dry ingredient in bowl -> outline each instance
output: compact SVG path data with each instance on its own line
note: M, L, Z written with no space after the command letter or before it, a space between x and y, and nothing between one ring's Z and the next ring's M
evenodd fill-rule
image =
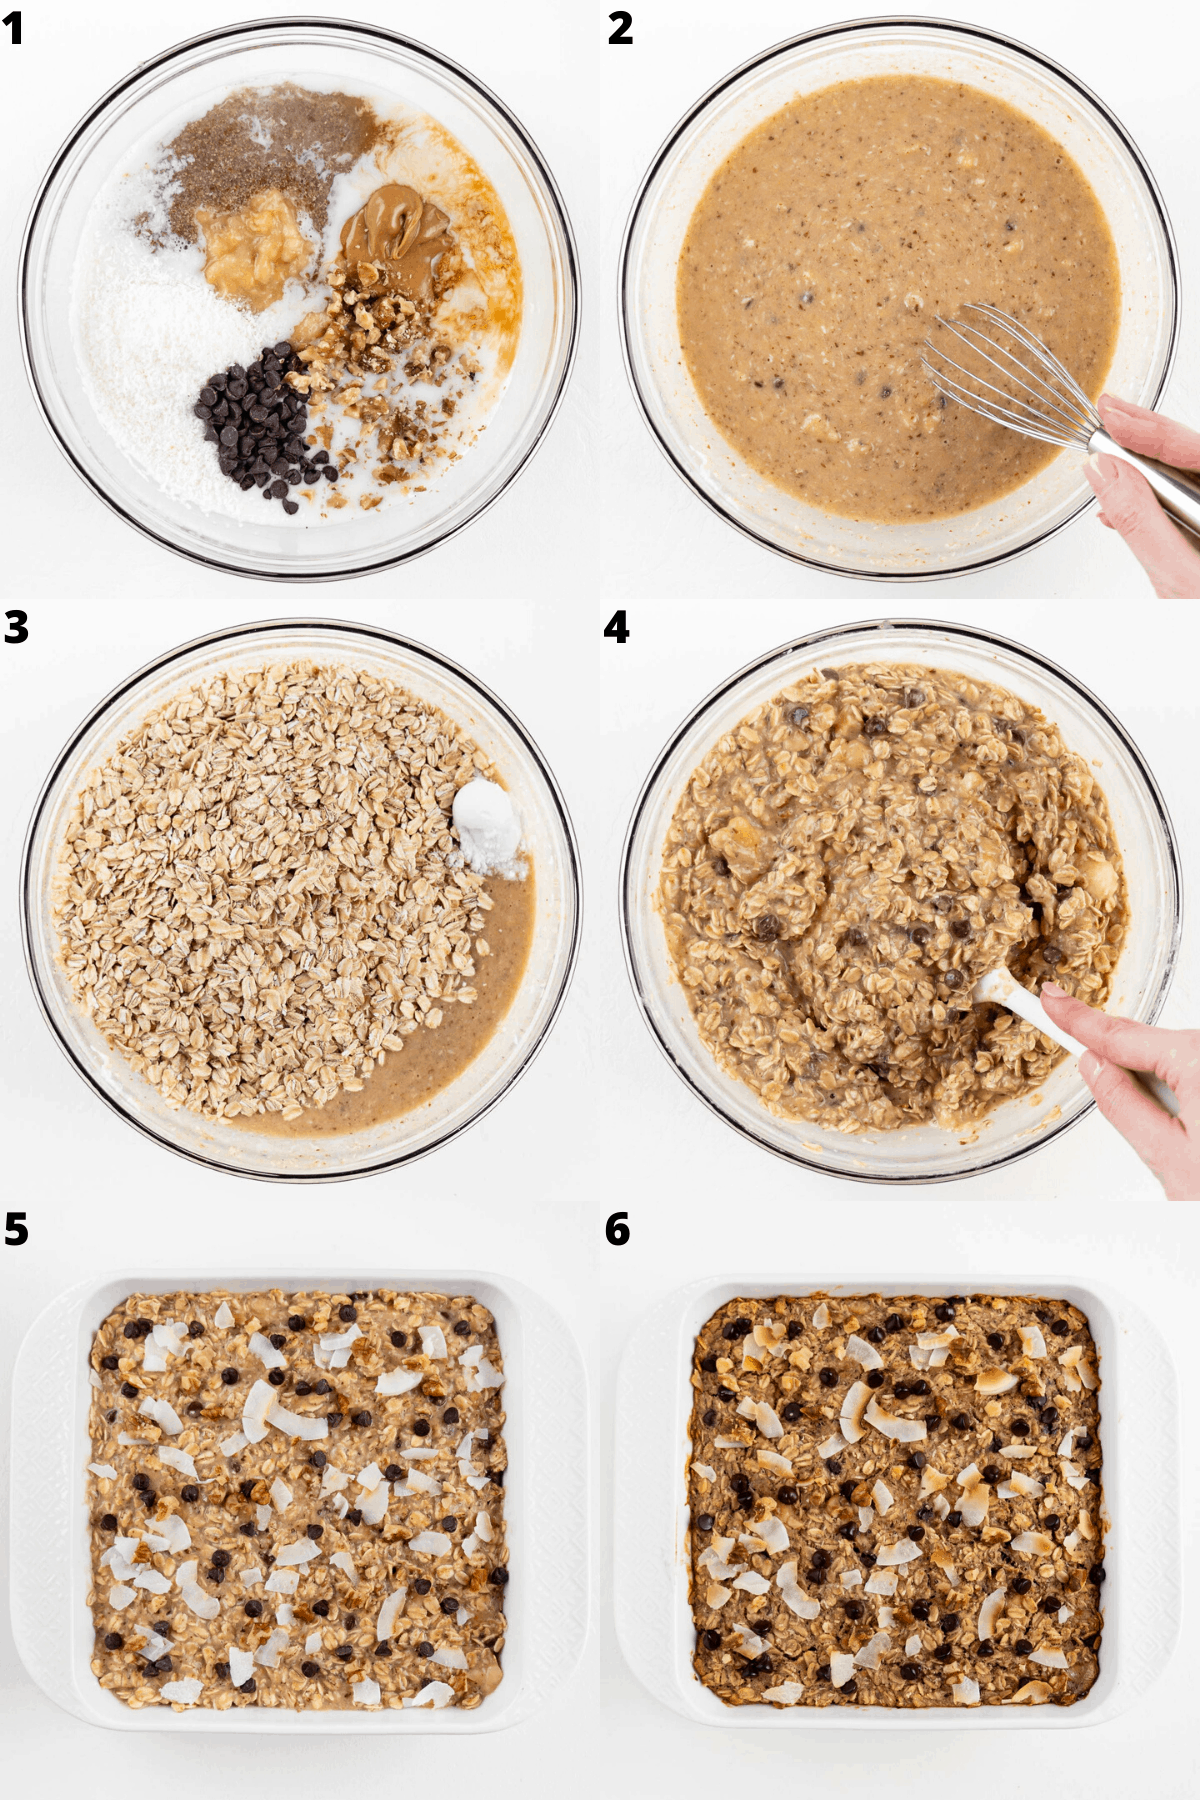
M659 896L669 949L703 1042L726 1072L749 1085L772 1112L855 1133L933 1121L948 1130L972 1125L1002 1102L1034 1091L1065 1054L1031 1026L998 1007L972 1004L971 987L983 973L1006 965L1020 984L1036 989L1048 975L1092 1006L1104 1006L1125 934L1129 896L1107 804L1090 768L1039 711L1003 690L945 669L878 663L812 671L725 733L689 779L666 836Z
M238 89L112 174L86 220L73 275L72 331L88 398L107 432L148 477L178 500L249 522L309 526L376 511L391 494L424 495L473 447L508 378L521 326L522 280L514 239L497 192L464 148L431 117L343 92L321 93L285 81L272 87ZM275 354L290 412L278 415L246 379ZM208 451L221 372L227 385L249 386L249 404L215 422L217 455ZM253 488L284 506L264 515Z
M96 1633L92 1670L103 1686L129 1706L315 1709L477 1706L500 1684L509 1570L504 1517L503 1367L492 1314L471 1296L382 1290L339 1293L269 1291L133 1294L106 1318L93 1339L88 1506L92 1545L89 1603Z
M297 662L224 673L178 694L135 727L90 775L65 831L54 903L61 961L73 994L99 1032L168 1103L209 1119L278 1121L304 1135L315 1112L332 1104L338 1129L351 1130L381 1117L366 1089L374 1076L387 1094L386 1117L406 1111L457 1076L494 1031L523 973L532 929L533 881L515 860L506 879L477 872L460 847L452 816L458 789L491 771L485 755L439 710L372 672ZM453 1054L435 1065L417 1045L415 1079L407 1081L405 1047L479 1001L478 960L489 962L485 1036L450 1020ZM492 943L485 935L500 890L505 930Z
M689 1470L691 1593L697 1678L727 1705L894 1707L1073 1704L1088 1694L1099 1672L1104 1565L1097 1357L1087 1318L1068 1302L1034 1296L815 1296L730 1300L702 1327L694 1347Z

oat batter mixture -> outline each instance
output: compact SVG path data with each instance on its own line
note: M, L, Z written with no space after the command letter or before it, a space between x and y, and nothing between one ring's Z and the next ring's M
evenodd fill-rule
M1060 357L1093 399L1100 393L1115 345L1121 296L1116 252L1106 218L1079 167L1045 131L1000 100L976 89L931 78L888 76L839 84L799 98L747 136L714 175L691 220L679 262L677 300L682 349L704 407L729 444L761 474L812 506L855 519L905 523L951 516L1000 497L1026 481L1059 452L942 401L921 367L922 345L936 315L955 318L962 303L986 301L1019 318Z
M1103 1558L1097 1357L1085 1315L1066 1302L1040 1297L973 1296L735 1299L703 1326L694 1350L689 1482L691 1579L696 1674L725 1704L920 1706L1073 1703L1087 1694L1099 1673Z
M439 710L374 673L296 662L223 674L179 694L140 724L90 776L65 835L55 901L60 953L74 995L103 1035L169 1103L209 1118L317 1132L353 1130L417 1106L461 1072L498 1027L525 969L533 923L534 880L485 876L466 863L451 816L455 793L489 766L482 752ZM459 1012L473 1015L407 1070L409 1040L430 1038Z
M1034 991L1049 976L1092 1006L1104 1006L1126 929L1128 893L1107 804L1090 768L1040 712L1005 691L946 670L883 663L812 671L721 739L690 778L667 833L659 895L670 951L702 1039L726 1072L749 1084L771 1111L854 1133L932 1121L947 1130L969 1126L1004 1101L1033 1091L1065 1053L1002 1007L972 1005L970 988L984 972L1003 966Z
M104 1321L94 1340L88 1504L92 1541L90 1605L97 1635L91 1668L101 1683L129 1706L344 1708L478 1706L501 1682L507 1556L503 1510L502 1364L491 1314L470 1296L380 1291L339 1294L222 1291L131 1296Z

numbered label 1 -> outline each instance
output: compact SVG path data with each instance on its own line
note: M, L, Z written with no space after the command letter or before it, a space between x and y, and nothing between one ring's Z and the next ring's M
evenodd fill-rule
M630 1236L630 1231L627 1212L614 1212L606 1221L605 1232L607 1243L616 1246L622 1246L628 1243Z
M629 46L633 42L631 33L632 21L632 14L627 11L616 11L609 14L610 21L615 25L615 30L607 41L613 45Z
M27 1215L25 1211L15 1212L9 1211L6 1215L4 1241L6 1245L16 1247L22 1245L28 1241L29 1233L25 1222Z
M22 40L21 35L21 23L22 15L20 10L16 10L3 17L2 24L10 29L12 45L20 45Z
M624 644L628 639L630 635L626 620L626 614L625 609L617 610L604 628L603 637L615 640L618 644Z
M27 618L26 612L19 610L8 610L5 615L9 628L4 638L5 643L16 644L24 642L28 639Z

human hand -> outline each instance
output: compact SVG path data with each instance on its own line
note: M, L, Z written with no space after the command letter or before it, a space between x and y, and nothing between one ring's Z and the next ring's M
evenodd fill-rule
M1160 598L1200 599L1200 554L1193 540L1176 527L1160 507L1147 481L1138 471L1113 456L1098 455L1085 464L1086 477L1101 502L1100 522L1118 531L1143 566ZM1104 394L1097 405L1108 435L1126 448L1181 469L1200 470L1200 435L1149 410Z
M1163 1185L1169 1200L1200 1200L1200 1031L1167 1030L1108 1015L1071 997L1055 983L1044 982L1039 996L1051 1020L1088 1047L1080 1062L1080 1073L1096 1100L1100 1112L1115 1126ZM1130 1069L1149 1070L1166 1083L1180 1103L1180 1117L1172 1118L1129 1073Z

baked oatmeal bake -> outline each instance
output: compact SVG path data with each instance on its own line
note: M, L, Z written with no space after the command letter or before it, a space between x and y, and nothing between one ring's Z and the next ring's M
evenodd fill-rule
M492 1315L472 1297L382 1290L336 1294L271 1291L133 1294L104 1321L93 1340L88 1499L92 1546L89 1603L96 1632L92 1669L101 1684L128 1705L321 1709L476 1706L501 1683L508 1565L503 1506L502 1362Z
M712 1315L695 1340L689 1473L691 1605L697 1635L693 1661L698 1679L728 1705L925 1707L1049 1703L1067 1707L1086 1695L1098 1676L1104 1567L1097 1357L1086 1317L1070 1303L1045 1297L815 1296L732 1300Z
M972 1004L971 987L987 971L1007 966L1017 982L1036 991L1048 976L1093 1007L1105 1005L1127 926L1128 892L1109 809L1091 768L1041 712L1003 689L936 667L873 663L810 671L721 737L690 777L666 836L659 893L669 950L703 1042L726 1073L748 1084L771 1112L854 1133L931 1122L949 1131L970 1128L1002 1102L1034 1092L1065 1053L1003 1007Z

